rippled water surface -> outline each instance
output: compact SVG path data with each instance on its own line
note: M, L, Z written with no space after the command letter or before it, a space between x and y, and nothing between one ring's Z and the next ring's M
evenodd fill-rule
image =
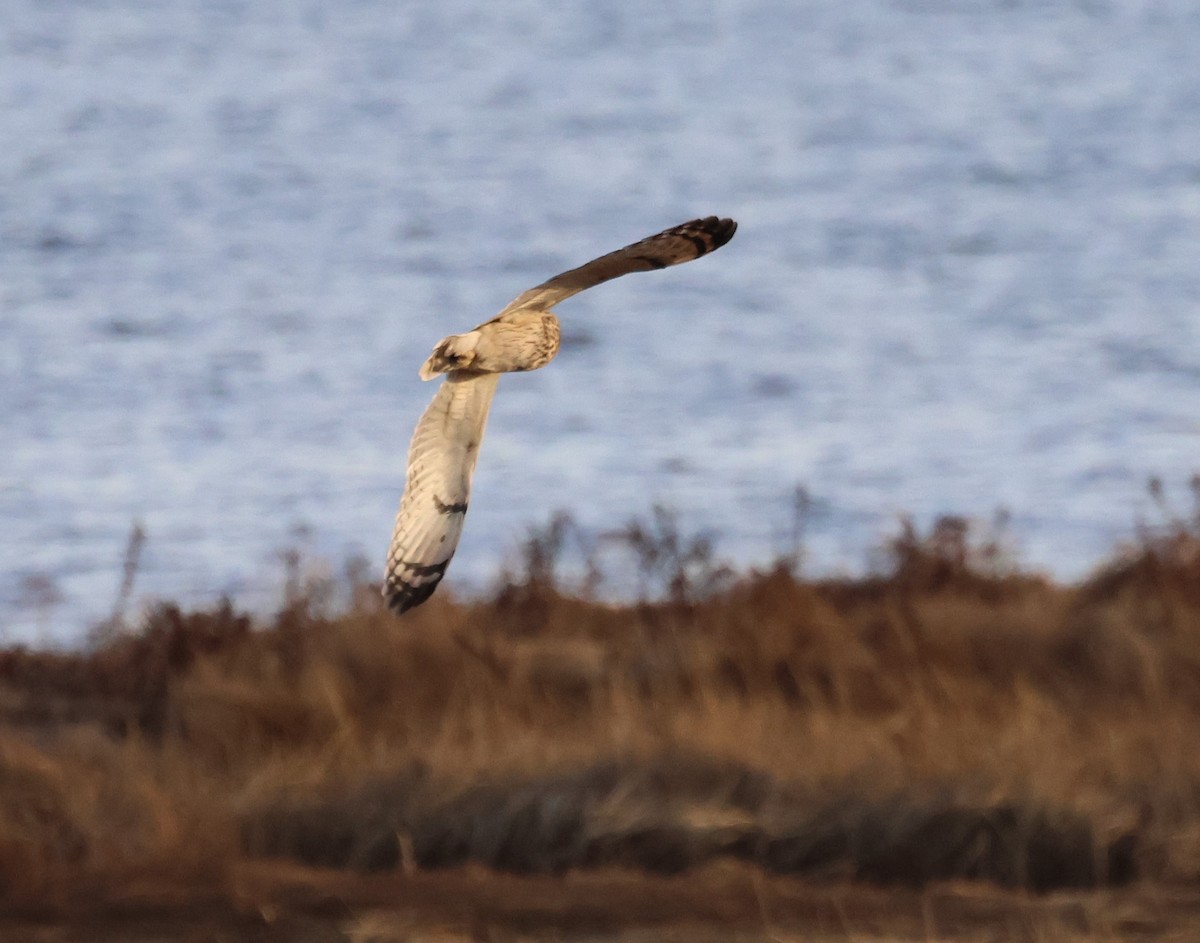
M742 226L730 246L694 265L623 279L568 301L560 310L570 342L550 369L501 381L463 547L448 584L483 586L529 526L570 507L588 527L609 528L661 501L677 508L686 527L717 530L724 555L748 564L780 550L792 488L803 483L815 500L807 535L810 566L855 568L901 513L1009 511L1022 560L1068 578L1084 573L1148 510L1144 481L1159 474L1181 508L1200 453L1200 7L1187 0L797 3L786 0L656 3L448 0L440 3L12 0L0 39L0 623L11 636L69 641L113 604L126 538L135 519L148 533L135 594L200 603L224 593L262 605L279 589L279 550L301 539L311 553L337 562L359 552L381 563L402 482L406 441L431 392L415 370L441 335L473 326L535 281L695 214L734 215Z

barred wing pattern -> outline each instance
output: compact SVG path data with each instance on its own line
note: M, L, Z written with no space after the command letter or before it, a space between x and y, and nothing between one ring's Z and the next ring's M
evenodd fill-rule
M390 607L399 614L425 601L437 587L457 547L468 505L471 482L499 374L454 374L447 376L417 425L410 445L406 484L387 561L385 593Z
M390 608L399 614L427 600L439 584L457 547L469 501L471 481L500 372L536 369L554 357L559 343L558 321L548 309L579 292L630 272L655 270L695 259L726 244L737 230L735 221L713 217L693 220L631 244L557 276L519 296L497 316L464 335L452 335L441 342L421 371L424 379L443 372L445 379L417 426L409 448L406 484L388 556L384 592ZM469 363L470 369L455 369Z
M577 293L628 273L657 270L698 258L726 244L733 236L738 224L730 219L719 219L715 216L689 221L609 253L557 276L523 293L507 306L497 317L521 308L546 310Z

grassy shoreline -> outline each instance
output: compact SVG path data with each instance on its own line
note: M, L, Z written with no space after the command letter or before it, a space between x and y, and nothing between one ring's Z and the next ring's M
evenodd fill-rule
M10 912L70 915L98 900L237 900L249 871L323 868L328 881L471 882L482 872L495 880L578 881L583 874L617 874L652 883L680 875L757 875L781 895L894 894L899 922L916 895L967 882L972 894L1085 894L1189 899L1200 880L1200 527L1186 521L1152 534L1085 582L1068 586L1021 572L952 520L926 534L902 533L879 574L853 579L807 579L784 561L769 571L735 573L661 522L625 536L648 578L642 602L604 604L556 577L563 527L534 535L508 582L487 598L464 603L445 593L396 621L366 583L339 587L336 607L329 588L294 579L283 607L270 619L253 619L225 604L190 613L160 605L133 631L112 634L80 652L0 650L0 902ZM1076 927L1074 939L1126 937L1098 917L1106 936ZM641 926L612 903L612 931ZM484 905L453 893L462 919Z

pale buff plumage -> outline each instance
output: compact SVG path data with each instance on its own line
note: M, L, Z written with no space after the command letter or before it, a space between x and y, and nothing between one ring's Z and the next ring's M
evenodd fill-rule
M569 270L521 294L495 317L468 332L443 338L419 370L425 381L443 373L446 378L419 421L409 449L407 479L389 551L383 593L397 614L422 603L431 595L444 574L461 535L474 470L490 406L500 373L527 371L544 366L558 353L561 335L558 319L550 310L557 303L581 291L630 272L655 270L695 259L728 243L737 228L733 220L708 217L676 226Z
M548 311L517 309L503 314L465 334L449 336L439 343L419 371L420 378L427 381L438 374L451 372L494 373L528 371L544 366L556 355L560 345L561 334L558 318Z

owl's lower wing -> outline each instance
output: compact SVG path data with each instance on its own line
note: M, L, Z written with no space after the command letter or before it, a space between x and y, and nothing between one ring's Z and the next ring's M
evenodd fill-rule
M384 592L390 608L398 614L427 600L437 587L457 547L468 505L472 477L497 381L498 374L477 375L454 373L448 375L416 427L409 450L406 483L388 556Z
M713 216L686 222L599 257L579 267L563 273L521 294L500 313L499 317L514 309L529 308L545 310L583 290L632 272L656 270L696 259L728 243L735 233L738 224L733 220Z

